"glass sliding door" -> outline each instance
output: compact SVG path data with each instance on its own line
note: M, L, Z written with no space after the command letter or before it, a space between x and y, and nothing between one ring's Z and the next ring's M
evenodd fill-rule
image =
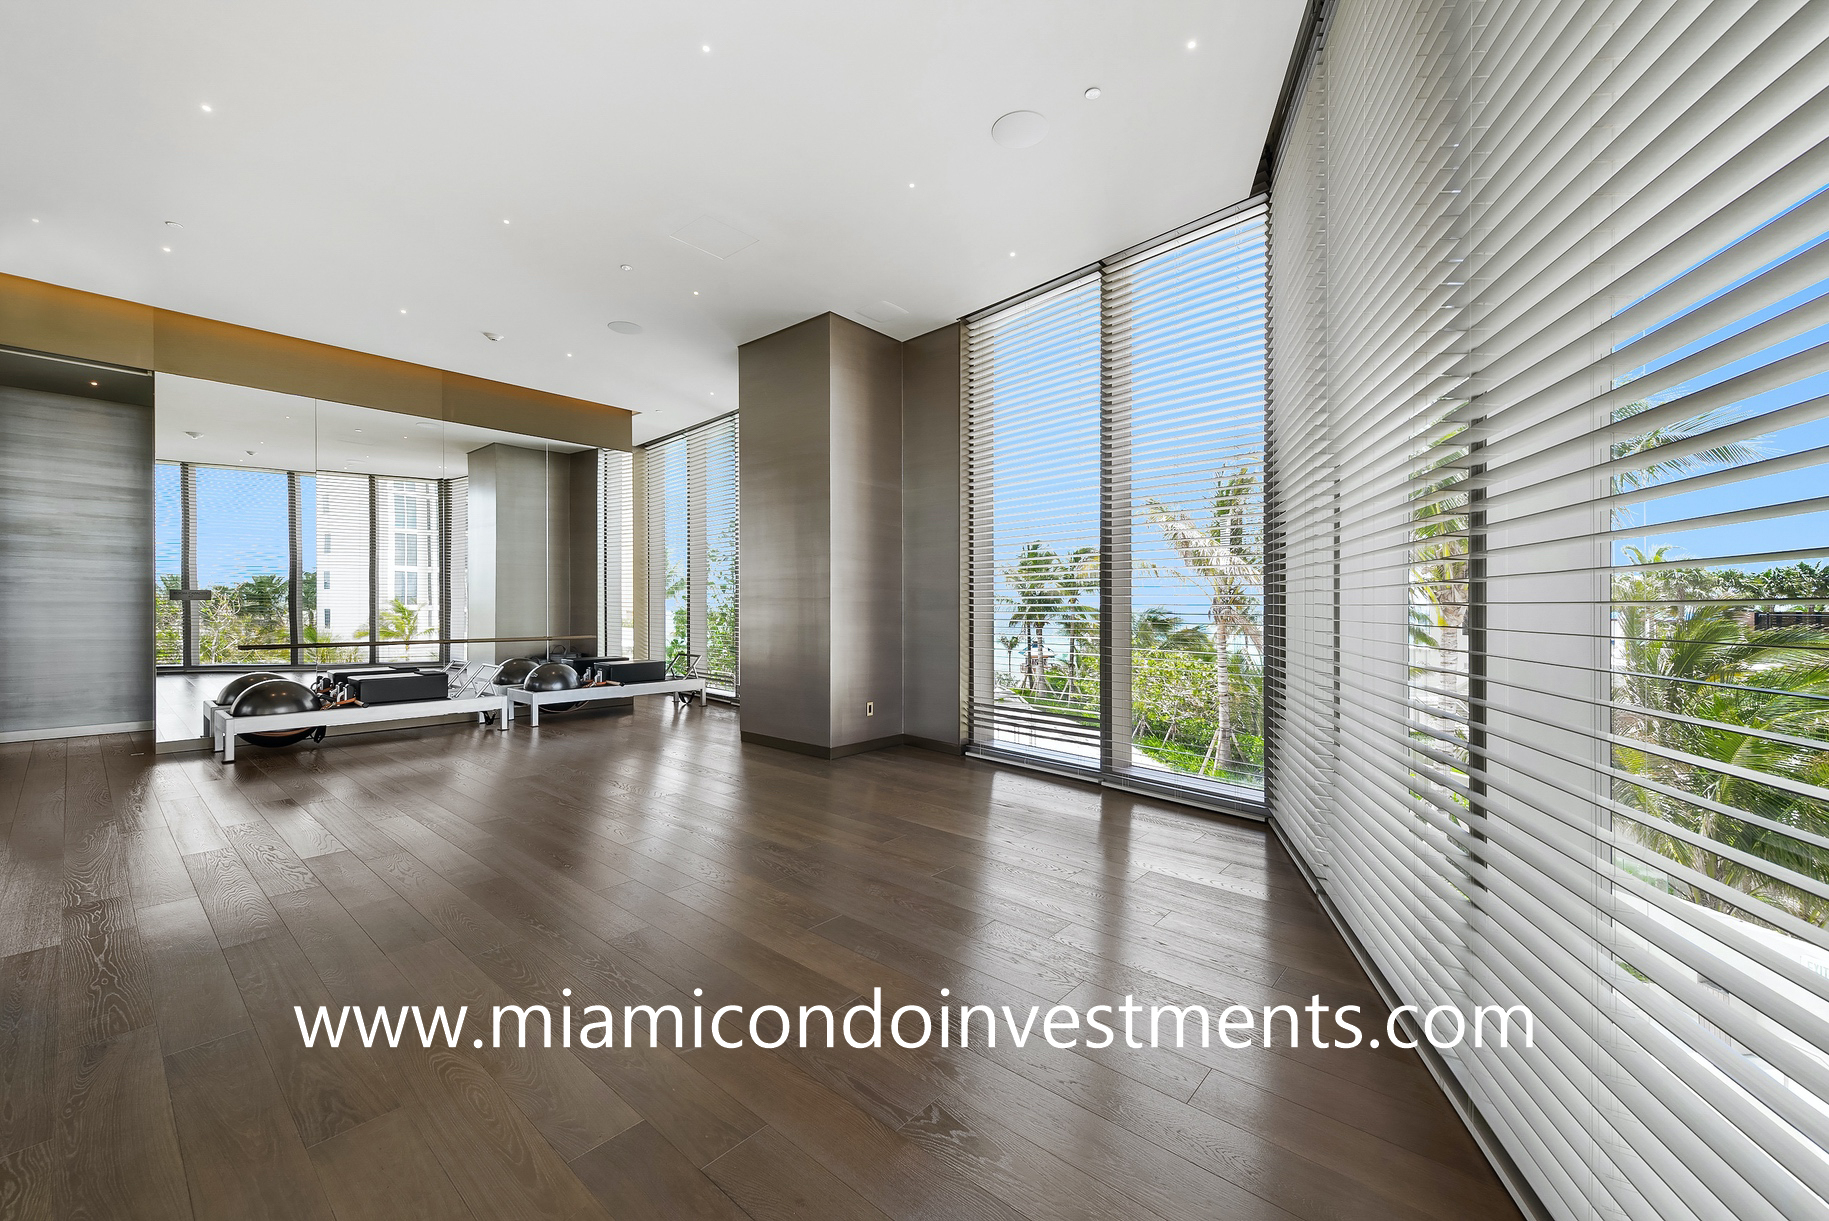
M1265 208L1256 200L1203 228L1103 266L1098 272L968 322L967 359L967 596L971 681L968 739L976 751L1013 754L1138 785L1168 785L1255 807L1263 789L1264 564Z

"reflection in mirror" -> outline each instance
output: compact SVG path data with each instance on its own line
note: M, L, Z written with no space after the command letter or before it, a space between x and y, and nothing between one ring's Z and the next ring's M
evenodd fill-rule
M309 672L326 665L490 663L521 656L628 656L632 649L630 455L470 425L161 374L156 389L156 640L161 696L160 738L195 738L197 702L241 671Z

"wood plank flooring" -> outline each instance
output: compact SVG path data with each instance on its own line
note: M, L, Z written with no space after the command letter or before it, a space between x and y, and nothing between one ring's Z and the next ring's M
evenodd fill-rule
M538 1047L301 1046L292 1006L587 1004L845 1006L881 987L886 1013L906 1003L1086 1007L1134 994L1140 1004L1362 1004L1368 1031L1384 1016L1370 987L1278 845L1259 827L1083 785L908 748L825 763L739 742L736 712L646 700L632 712L585 714L506 734L457 726L347 737L316 749L246 750L230 769L202 755L156 755L148 734L0 746L0 1217L249 1218L1137 1218L1460 1219L1518 1215L1418 1059L1390 1046L1059 1050L1045 1044L840 1050Z

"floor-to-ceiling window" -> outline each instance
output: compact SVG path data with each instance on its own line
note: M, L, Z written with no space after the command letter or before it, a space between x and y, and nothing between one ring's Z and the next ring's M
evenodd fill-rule
M969 532L967 587L972 644L971 726L973 741L990 748L1011 750L1096 769L1100 760L1102 667L1100 581L1101 484L1100 285L1092 275L974 323L969 330L968 382Z
M155 658L157 666L181 666L185 659L185 604L181 599L184 583L183 523L186 500L183 487L184 472L177 462L158 462L155 467L154 496L155 526Z
M971 648L970 738L974 746L1140 783L1165 784L1252 804L1262 789L1264 626L1263 458L1265 211L1258 201L1190 234L1114 260L1044 294L971 320L968 341L967 593Z
M376 636L382 642L380 653L384 661L438 660L440 646L429 642L440 638L440 498L437 480L384 478L377 480L377 505L383 519L378 525L378 558L382 566Z
M738 610L737 416L732 414L646 445L640 451L642 495L640 509L645 592L640 631L630 630L642 655L666 658L679 670L703 674L712 690L733 697L740 688Z
M1465 1095L1513 1183L1555 1217L1829 1217L1829 589L1823 473L1829 460L1829 93L1829 7L1802 2L1608 4L1603 22L1580 0L1358 0L1332 7L1275 168L1271 447L1277 636L1270 792L1276 822L1394 995L1443 1030L1500 1010L1536 1021L1529 1048L1462 1041L1435 1061Z
M394 478L339 472L303 473L161 461L155 475L157 663L162 667L439 660L451 536L441 517L450 493L436 480ZM249 647L275 641L275 648Z

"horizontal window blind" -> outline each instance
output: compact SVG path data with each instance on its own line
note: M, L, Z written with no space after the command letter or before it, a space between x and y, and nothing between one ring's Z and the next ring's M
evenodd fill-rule
M1536 1048L1459 1047L1443 1061L1511 1163L1554 1216L1829 1218L1829 564L1829 505L1821 476L1829 442L1829 6L1786 0L1723 3L1547 0L1341 0L1305 78L1273 178L1270 482L1270 810L1396 994L1423 1009L1527 1005L1538 1020Z
M1193 777L1249 792L1254 799L1263 782L1263 467L1266 215L1260 203L1205 229L1107 268L1104 277L1107 512L1111 561L1106 612L1114 618L1113 661L1107 676L1126 731L1112 733L1112 768L1172 780Z
M978 746L1024 753L1093 772L1101 765L1099 620L1098 613L1101 483L1101 303L1099 278L1093 274L972 324L967 332L965 461L966 477L966 588L971 661L967 736Z
M633 577L634 572L632 455L626 451L600 448L598 478L598 528L599 558L598 567L599 647L606 656L634 656L634 632Z
M705 596L705 668L710 687L734 694L738 687L739 632L738 615L738 417L734 414L712 424L704 433L703 489Z
M670 658L677 668L704 676L710 690L735 697L740 687L738 612L738 423L734 413L641 447L641 530L644 538L645 634L641 651L648 656Z

